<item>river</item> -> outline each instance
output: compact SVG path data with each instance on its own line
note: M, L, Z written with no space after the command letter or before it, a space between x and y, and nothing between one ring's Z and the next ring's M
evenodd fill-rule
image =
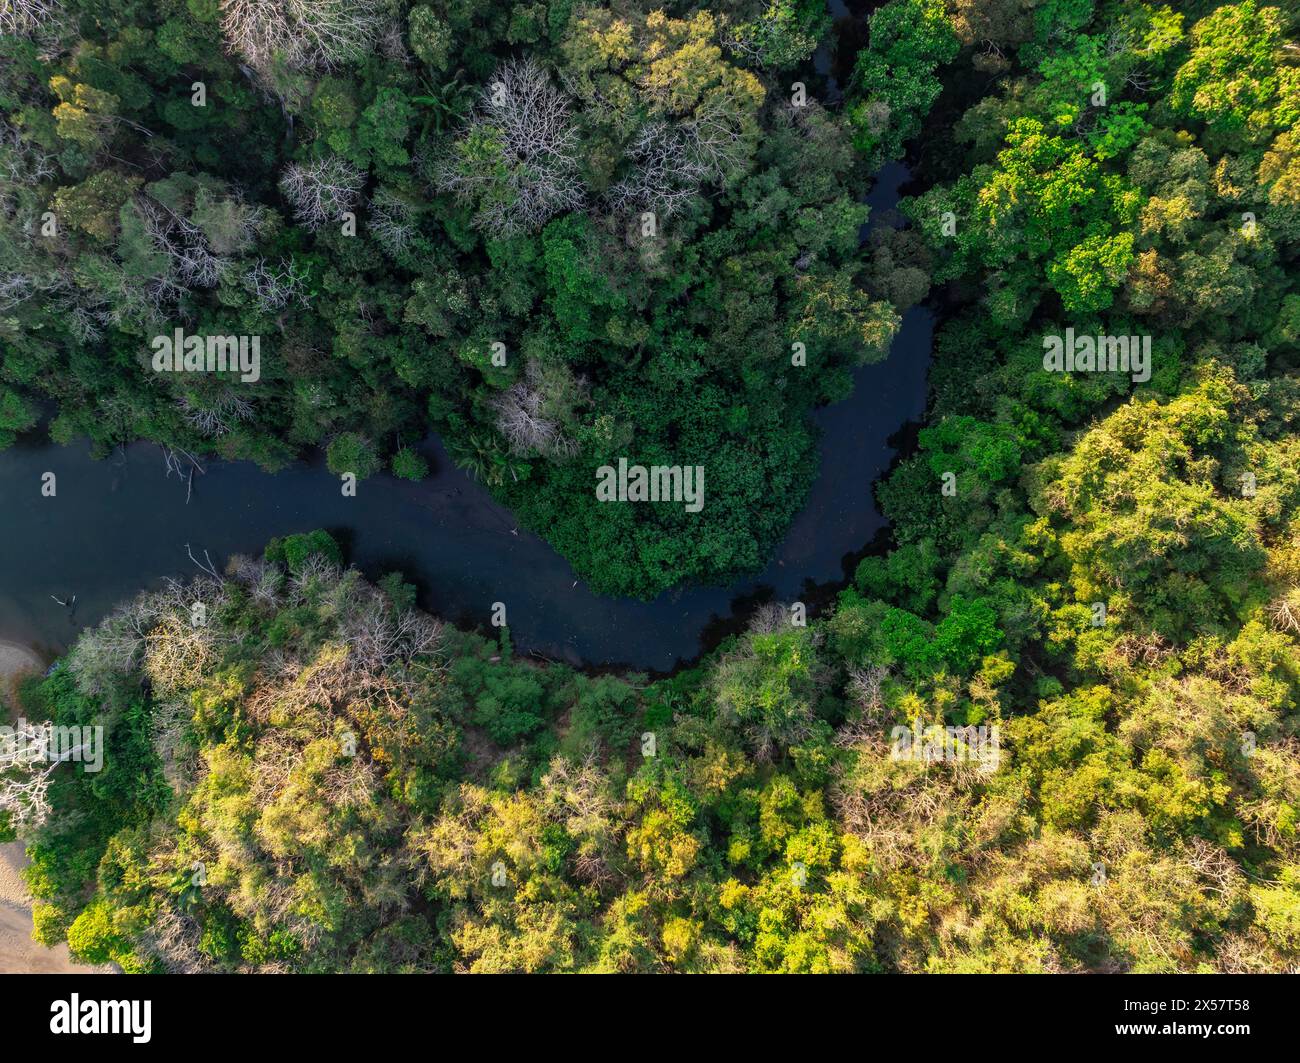
M372 577L397 568L420 588L420 605L449 621L484 629L493 602L505 601L515 649L581 665L667 671L698 656L766 599L818 601L849 576L852 564L884 528L872 489L924 412L933 327L929 312L917 307L906 314L886 360L857 370L852 397L812 414L821 431L821 468L805 506L763 573L725 588L680 587L651 602L597 597L544 541L524 530L471 476L453 466L436 437L423 444L433 474L417 484L381 475L362 482L356 498L344 498L319 453L273 475L248 462L210 462L187 502L187 485L165 474L160 448L141 442L96 462L83 445L61 447L27 438L0 454L0 650L21 655L27 646L49 661L121 601L169 576L181 578L196 571L188 555L210 555L219 566L233 553L258 553L270 537L324 526L341 540L351 561ZM0 847L0 972L75 971L65 946L49 951L30 942L31 917L16 870L23 860L19 844ZM841 49L823 43L814 62L835 104L866 23L841 0L829 0ZM908 171L900 164L883 167L866 199L877 225L895 203ZM45 472L56 475L57 493L45 498L40 488ZM16 663L0 656L0 677Z
M61 446L26 440L0 454L0 638L22 643L51 658L121 601L165 577L193 574L187 543L201 559L205 549L219 568L232 553L258 553L270 537L322 527L338 535L351 561L372 577L397 568L420 588L421 605L447 620L474 627L486 626L494 602L504 602L515 649L577 664L666 671L699 655L765 597L787 601L814 596L811 585L843 581L848 555L860 554L884 525L873 497L873 484L896 456L891 440L923 414L931 336L930 313L920 308L909 311L885 361L856 370L853 396L812 414L821 429L821 470L807 502L764 572L726 588L682 587L649 602L596 596L543 540L529 533L468 474L454 466L434 436L423 445L433 473L417 484L382 475L360 482L356 498L345 498L318 454L271 475L249 462L210 462L186 504L187 485L166 475L159 447L139 442L101 460L90 459L86 445ZM882 169L867 200L875 218L894 204L907 171L899 164ZM42 496L42 474L56 475L56 496Z

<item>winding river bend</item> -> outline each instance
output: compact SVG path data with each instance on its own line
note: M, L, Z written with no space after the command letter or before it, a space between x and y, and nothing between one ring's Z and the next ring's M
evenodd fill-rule
M486 625L493 601L505 602L515 650L591 666L623 665L662 672L697 656L759 600L808 598L812 585L843 581L848 557L861 552L885 524L874 503L873 484L892 462L900 431L923 415L931 341L930 313L920 308L909 311L885 361L857 370L852 397L813 414L822 431L820 472L806 505L764 572L726 588L683 588L649 602L597 597L544 541L526 531L468 475L453 465L435 437L425 441L433 475L416 484L381 475L360 483L356 498L345 498L319 455L272 475L247 462L210 463L187 504L185 484L166 476L159 447L140 443L95 462L82 446L22 443L0 454L0 636L52 657L121 601L167 576L183 577L196 571L186 552L209 553L219 568L231 553L258 553L270 537L324 527L341 539L350 560L372 577L397 568L419 586L421 606L449 621L475 627ZM875 224L894 203L908 171L893 164L882 169L868 199ZM56 473L57 496L41 497L41 475Z

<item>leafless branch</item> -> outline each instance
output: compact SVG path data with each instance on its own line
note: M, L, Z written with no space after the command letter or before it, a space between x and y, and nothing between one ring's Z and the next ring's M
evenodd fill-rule
M440 188L464 200L479 198L478 224L495 233L506 234L536 230L557 213L582 207L586 192L578 172L578 136L569 111L569 99L552 84L549 74L536 61L510 61L501 66L484 90L478 110L460 144L464 145L476 132L497 139L507 177L503 189L496 168L454 154L439 167L435 178Z

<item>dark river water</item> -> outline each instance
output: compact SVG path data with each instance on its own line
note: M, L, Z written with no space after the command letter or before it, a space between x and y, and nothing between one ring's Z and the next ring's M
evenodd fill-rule
M51 657L120 602L163 577L194 574L186 544L201 558L205 549L219 568L232 553L257 554L272 536L324 527L342 539L350 560L372 577L397 568L420 587L422 606L452 622L485 627L494 601L505 602L515 650L590 665L621 664L660 672L695 657L766 596L785 601L814 597L811 585L843 581L849 555L860 554L884 524L874 502L873 484L890 465L903 428L923 414L931 340L929 312L916 308L907 314L887 360L858 370L853 397L813 414L822 431L822 465L808 501L765 571L726 588L682 588L649 602L597 597L544 541L528 533L469 476L451 463L436 438L425 443L433 474L418 484L378 475L359 484L357 498L345 498L319 455L272 476L245 462L208 464L187 505L185 485L166 473L159 447L139 443L104 460L91 460L84 445L21 444L0 453L0 639L24 643ZM892 206L907 172L899 165L883 169L868 200L876 213ZM41 497L41 475L48 471L57 475L57 496Z

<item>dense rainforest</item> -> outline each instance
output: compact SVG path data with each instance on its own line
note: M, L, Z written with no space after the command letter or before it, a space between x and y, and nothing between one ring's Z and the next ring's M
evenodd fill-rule
M816 69L831 20L815 2L442 4L240 0L108 5L0 0L5 192L0 233L0 428L24 433L52 402L55 439L90 437L101 452L134 437L274 466L323 443L335 471L421 473L410 446L429 427L601 591L637 595L755 567L798 509L816 464L808 410L845 394L853 367L883 355L903 309L925 299L938 318L929 411L915 447L876 488L892 541L860 562L833 606L805 622L800 603L770 603L712 653L673 676L597 675L513 655L508 636L463 633L419 611L400 573L367 582L323 532L273 541L262 556L144 594L82 637L48 677L25 684L17 708L29 719L106 728L104 769L11 770L0 813L28 842L39 937L133 971L1282 971L1300 963L1300 385L1300 24L1281 4L1116 0L894 0L870 10L856 55L833 54L843 98ZM263 337L259 382L149 375L148 341L164 324ZM595 504L595 469L621 457L708 469L704 509ZM872 170L905 156L915 177L903 215L859 240Z
M7 171L0 230L0 445L35 423L45 401L58 406L48 430L58 442L89 436L99 454L137 438L277 469L311 446L327 446L330 469L363 478L382 468L417 479L427 470L412 445L436 428L448 448L601 592L649 597L682 581L713 582L761 567L805 498L818 461L809 409L849 394L852 367L884 357L902 309L926 292L920 271L878 268L858 239L869 210L859 202L881 150L858 151L852 121L820 103L810 57L831 23L816 0L697 5L460 2L409 5L401 0L153 0L141 2L6 0L0 28L0 173ZM696 514L669 507L593 506L596 470L623 457L638 465L705 466L709 504ZM259 337L258 375L152 373L152 338L174 332Z

